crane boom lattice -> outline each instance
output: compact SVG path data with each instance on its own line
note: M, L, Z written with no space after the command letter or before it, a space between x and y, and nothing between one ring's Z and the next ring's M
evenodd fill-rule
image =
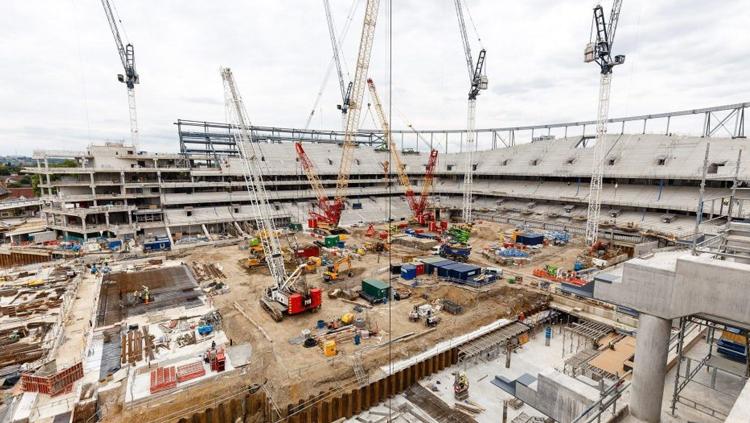
M335 201L342 206L348 188L351 165L355 148L354 136L358 129L363 98L370 61L373 42L379 7L379 0L368 0L365 10L364 20L354 78L352 84L352 91L347 118L346 132L342 148L342 155L339 167L336 189Z
M593 20L596 31L596 40L590 42L586 47L584 54L584 62L596 62L600 68L600 80L597 115L596 136L596 142L593 148L593 158L587 214L586 229L585 234L587 245L592 246L598 241L599 222L601 207L601 196L604 166L603 167L607 129L607 124L610 101L612 74L613 67L624 63L625 55L612 56L612 49L615 34L619 20L622 0L614 0L608 24L607 25L602 6L598 4L593 11Z
M225 100L229 105L230 121L237 126L237 130L233 133L241 161L243 176L247 191L250 197L256 226L263 249L267 266L275 283L279 286L283 285L287 279L281 247L276 231L267 194L263 180L260 159L262 155L256 152L256 145L252 141L252 136L249 128L250 124L244 104L234 79L231 69L224 67L221 71L225 93Z
M473 62L471 50L468 38L461 4L461 0L454 0L461 38L464 49L467 68L469 76L470 88L468 96L467 117L467 153L465 159L463 190L462 217L465 223L472 224L473 197L472 199L474 165L473 160L473 153L475 148L476 134L476 99L481 90L486 90L488 86L487 78L484 74L484 69L486 53L486 49L481 49L477 58L476 64Z
M128 98L131 141L133 148L137 150L139 142L139 134L137 114L136 110L135 85L139 83L139 76L135 68L135 56L133 44L124 44L109 0L101 0L102 5L111 31L113 36L124 71L124 74L118 74L118 80L126 85Z

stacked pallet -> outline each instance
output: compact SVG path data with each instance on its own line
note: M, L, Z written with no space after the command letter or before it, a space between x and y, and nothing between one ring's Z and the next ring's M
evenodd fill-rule
M171 389L176 387L177 381L176 370L174 365L169 367L159 367L151 371L150 376L150 393L152 394Z
M190 363L176 367L176 376L177 382L183 382L203 376L207 373L206 372L202 362L200 361L196 361L191 363Z
M126 335L122 335L121 340L121 363L126 363L133 364L143 359L143 338L140 331L134 330L136 331L129 331Z
M70 392L75 381L83 378L83 370L82 363L80 362L74 365L49 376L32 375L27 373L22 374L21 378L22 388L23 392L36 392L53 396L64 393Z

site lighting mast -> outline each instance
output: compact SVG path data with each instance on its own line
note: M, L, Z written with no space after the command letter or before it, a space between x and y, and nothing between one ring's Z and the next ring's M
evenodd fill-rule
M359 121L371 55L379 7L379 0L367 0L366 5L357 61L347 113L344 141L342 147L342 154L338 174L334 200L329 200L324 191L314 164L306 154L300 142L296 143L295 147L304 171L316 194L318 206L322 209L322 213L313 213L311 217L315 220L322 222L333 227L338 226L346 197L354 151L356 149L355 136L359 128Z
M600 80L596 134L596 142L593 148L593 168L592 172L585 233L587 245L591 246L595 244L598 238L599 220L601 205L601 195L603 175L603 165L610 98L611 79L614 66L624 63L625 55L612 56L612 48L621 10L622 0L614 0L608 23L606 22L602 5L597 5L593 10L593 27L596 32L596 39L589 42L585 50L584 59L585 63L594 62L600 67Z
M135 85L139 83L139 76L135 68L134 47L130 42L124 46L109 0L100 0L104 9L122 64L125 73L117 75L118 80L126 85L128 98L130 122L131 140L134 150L137 150L139 142L139 133L136 109L135 89Z
M462 215L464 222L468 224L472 223L472 196L473 174L473 151L475 147L476 129L476 99L481 90L486 90L488 86L488 82L487 77L484 73L484 69L486 50L481 48L475 65L474 63L468 38L461 4L461 0L454 0L459 26L469 76L470 86L468 97L467 130L467 138L466 142L468 153L466 158L463 191L463 200Z

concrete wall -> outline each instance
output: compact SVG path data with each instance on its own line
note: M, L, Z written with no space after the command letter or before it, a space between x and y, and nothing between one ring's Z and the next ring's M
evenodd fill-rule
M696 257L685 251L656 253L653 257L644 259L636 258L624 264L623 275L613 283L603 282L597 279L594 293L596 298L630 307L641 312L666 319L671 319L694 314L707 314L747 325L750 320L750 272L750 265L718 260L704 256Z
M532 387L528 387L516 382L516 396L520 399L539 411L561 423L568 423L573 420L598 399L598 391L582 382L554 370L538 373L535 391Z

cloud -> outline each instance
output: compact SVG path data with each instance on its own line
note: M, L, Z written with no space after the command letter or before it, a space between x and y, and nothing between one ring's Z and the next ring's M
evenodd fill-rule
M136 92L142 148L172 152L180 148L174 123L177 119L224 120L224 109L219 66L232 66L253 123L302 128L314 103L332 54L322 4L289 0L262 2L185 0L178 3L141 0L117 1L116 6L129 40L135 45L137 65L142 80ZM91 143L129 138L127 99L124 86L116 81L116 73L123 73L100 2L79 0L6 0L0 22L3 28L0 58L0 154L27 153L40 148L82 149ZM746 42L750 37L750 11L741 0L722 0L721 6L698 0L630 0L624 3L615 50L628 56L626 64L615 70L611 115L643 114L745 101L750 83L741 77L750 65ZM598 85L597 67L582 62L583 47L590 37L591 3L576 0L507 2L467 0L471 13L466 15L469 35L476 57L479 47L472 19L487 51L487 71L491 87L478 99L478 127L496 127L594 118ZM394 1L392 29L392 62L388 63L386 1L382 1L370 70L385 101L392 82L395 128L462 128L466 121L467 72L452 1ZM356 5L348 35L341 43L345 66L353 76L364 6L364 0L331 1L332 11L339 30L347 23L349 10ZM331 75L310 126L334 130L340 127L340 115L334 106L340 102L336 78ZM373 127L372 119L366 118L362 126Z

